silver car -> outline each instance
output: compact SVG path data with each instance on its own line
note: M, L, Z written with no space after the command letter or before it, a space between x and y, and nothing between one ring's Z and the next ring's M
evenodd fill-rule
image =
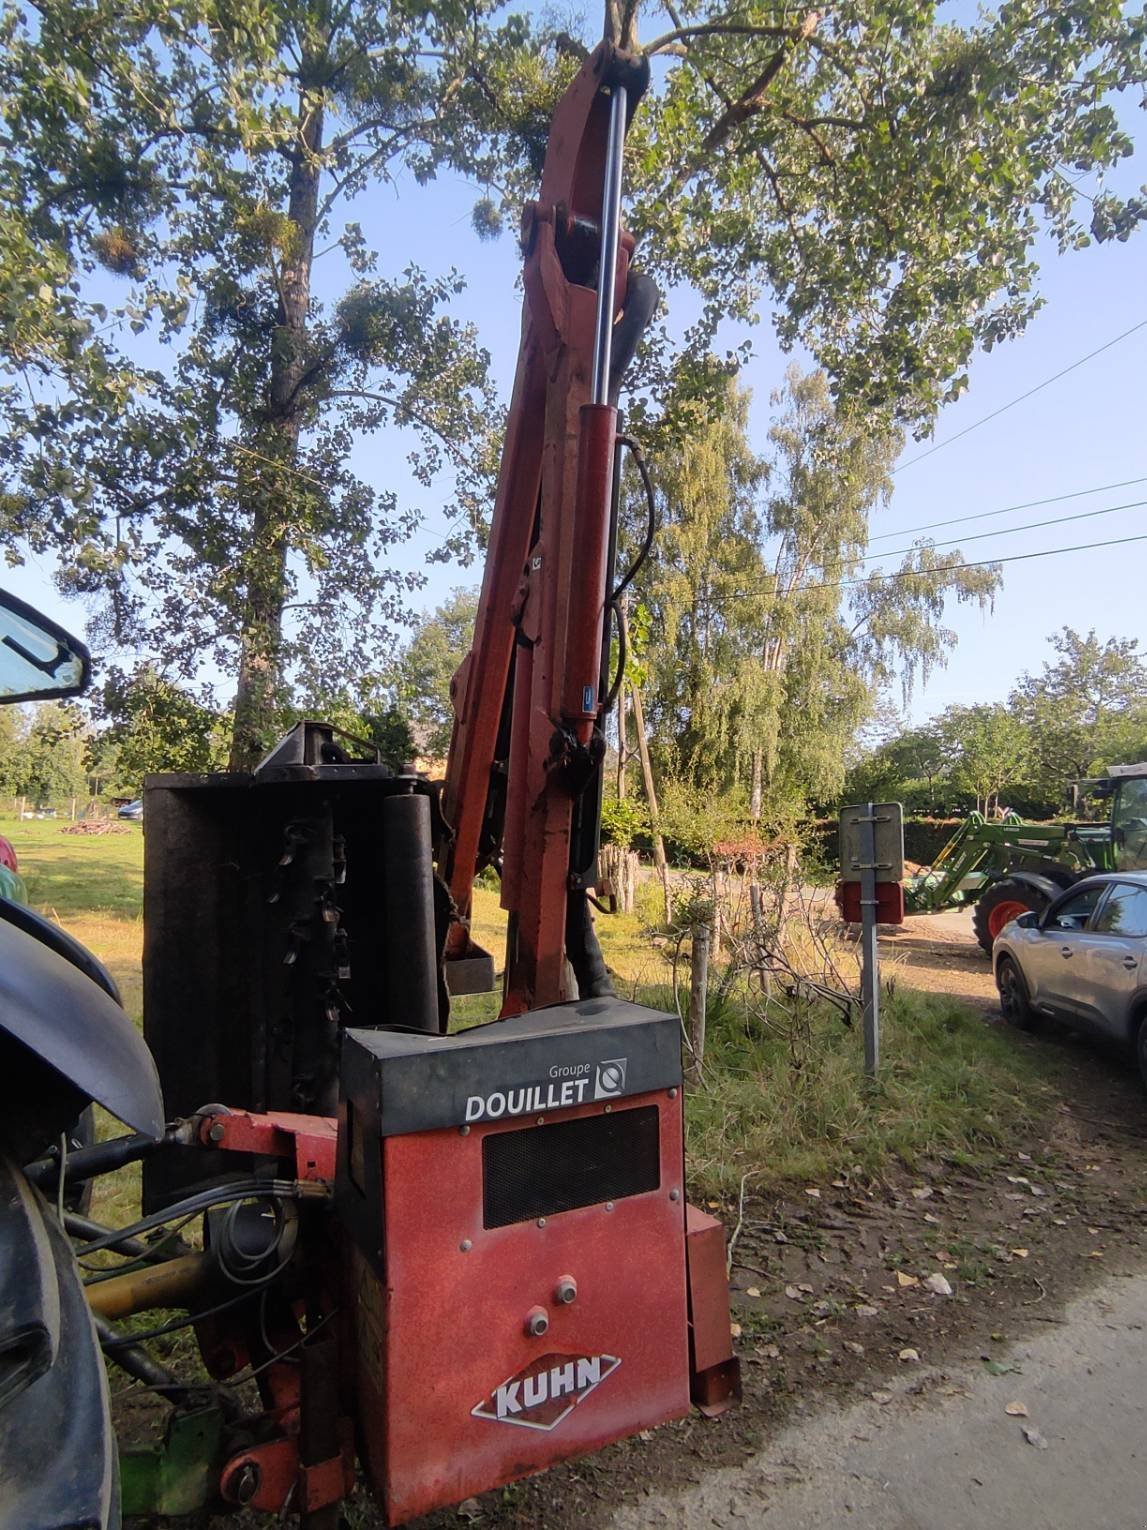
M1075 884L1039 915L1029 911L1007 925L994 943L993 961L1002 1014L1012 1024L1028 1030L1044 1015L1078 1028L1092 1030L1134 1048L1140 1072L1147 1081L1147 873L1097 874Z

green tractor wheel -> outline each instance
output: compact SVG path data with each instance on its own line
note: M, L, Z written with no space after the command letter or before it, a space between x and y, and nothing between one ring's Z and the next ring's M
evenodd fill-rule
M991 885L976 904L973 917L973 927L976 938L984 951L990 956L996 939L1008 923L1029 910L1040 915L1048 905L1048 899L1035 888L1019 880L1009 877Z

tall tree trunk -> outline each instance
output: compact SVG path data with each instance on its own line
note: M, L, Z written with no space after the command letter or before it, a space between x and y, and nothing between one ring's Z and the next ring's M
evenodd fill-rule
M625 680L618 688L617 707L618 757L616 781L617 796L620 802L627 797L628 727L628 709Z
M272 461L264 464L252 458L250 542L245 564L246 589L230 763L231 770L251 770L269 745L282 683L283 614L286 599L289 526L281 507L290 500L290 490L282 481L295 462L301 427L301 393L307 365L307 329L320 180L323 121L322 95L305 91L299 96L298 129L289 185L288 215L293 229L293 244L280 265L278 321L272 339L267 429L260 435L260 453Z
M754 747L751 758L750 799L750 821L755 829L759 823L762 810L762 777L763 771L762 750Z
M650 815L654 861L662 886L666 924L672 920L672 903L664 842L659 825L659 810L645 728L642 702L639 689L635 684L631 691L636 737L645 793Z

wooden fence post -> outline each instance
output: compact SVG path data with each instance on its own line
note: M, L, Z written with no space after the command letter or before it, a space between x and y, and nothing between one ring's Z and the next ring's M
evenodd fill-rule
M704 1059L708 969L710 945L710 926L706 923L697 923L692 932L689 1032L692 1054L687 1071L692 1082L700 1082Z

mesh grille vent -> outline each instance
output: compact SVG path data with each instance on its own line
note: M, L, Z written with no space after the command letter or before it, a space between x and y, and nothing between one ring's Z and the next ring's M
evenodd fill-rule
M655 1190L660 1182L659 1111L655 1105L488 1135L483 1142L484 1227L494 1228Z

